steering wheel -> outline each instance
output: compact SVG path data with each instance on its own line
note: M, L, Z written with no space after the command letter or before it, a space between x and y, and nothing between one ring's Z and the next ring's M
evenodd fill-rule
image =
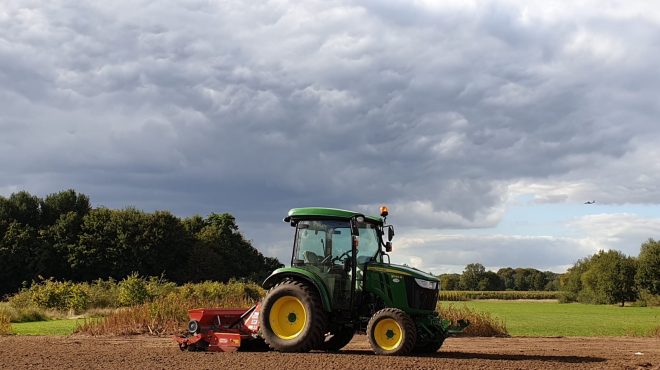
M327 256L321 260L320 264L325 264L331 260L332 256L331 254Z
M348 256L351 252L351 250L348 250L342 254L332 259L333 264L334 262L342 260L342 258Z

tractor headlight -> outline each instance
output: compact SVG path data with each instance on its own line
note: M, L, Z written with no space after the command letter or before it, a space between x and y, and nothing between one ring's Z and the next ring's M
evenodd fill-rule
M431 281L415 278L415 282L421 287L427 289L433 289L433 290L437 289L437 282L433 281Z

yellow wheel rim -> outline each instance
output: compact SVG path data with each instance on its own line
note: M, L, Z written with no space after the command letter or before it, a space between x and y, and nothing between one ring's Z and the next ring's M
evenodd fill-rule
M393 350L399 347L403 338L403 332L401 326L394 319L386 318L377 322L374 328L373 335L375 341L378 346L384 350L388 351Z
M274 334L278 337L285 340L290 340L296 338L303 332L307 319L307 314L304 305L298 298L291 296L284 296L277 299L270 310L269 317L270 326Z

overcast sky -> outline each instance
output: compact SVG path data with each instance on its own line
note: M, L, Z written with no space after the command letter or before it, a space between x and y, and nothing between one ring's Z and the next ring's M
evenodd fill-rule
M460 272L467 263L479 262L492 269L504 266L539 268L561 272L579 258L610 247L637 256L640 244L649 237L660 238L660 6L652 2L562 1L289 1L54 1L3 0L0 6L0 196L24 189L39 196L71 188L89 195L96 206L170 210L181 216L227 211L235 215L244 234L263 252L289 263L292 229L281 221L290 207L325 206L376 213L379 205L388 204L397 232L392 260L435 273Z

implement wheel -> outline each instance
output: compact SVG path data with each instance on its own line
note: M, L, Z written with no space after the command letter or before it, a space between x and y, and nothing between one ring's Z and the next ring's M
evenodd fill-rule
M326 317L318 293L312 288L301 282L287 279L270 289L262 304L262 311L260 317L263 338L270 347L278 351L287 352L305 352L318 347L323 343L326 323Z
M334 352L338 351L349 343L352 339L356 331L352 328L343 327L341 328L330 332L325 336L325 340L321 345L320 349L326 351Z
M367 327L368 338L372 348L375 353L383 355L405 355L410 353L414 348L416 341L416 328L414 323L410 317L404 311L394 308L385 308L375 313L370 320Z

